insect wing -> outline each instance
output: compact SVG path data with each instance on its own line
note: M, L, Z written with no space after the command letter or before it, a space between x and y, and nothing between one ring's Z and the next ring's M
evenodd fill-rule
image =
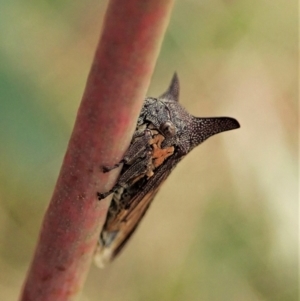
M95 263L100 267L104 267L107 262L112 261L115 257L123 248L139 224L139 223L145 214L160 187L164 182L180 159L174 160L172 156L166 160L166 162L160 166L152 177L148 179L148 180L132 198L129 202L130 206L129 208L120 210L114 218L110 220L103 231L108 233L112 237L111 241L106 244L99 243L95 256ZM116 231L113 229L119 229Z

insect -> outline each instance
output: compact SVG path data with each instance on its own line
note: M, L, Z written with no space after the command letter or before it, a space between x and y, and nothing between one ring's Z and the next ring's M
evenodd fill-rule
M102 266L113 259L119 253L139 224L150 204L160 187L180 160L185 156L195 147L211 136L221 132L239 128L239 124L235 119L227 117L221 117L205 118L195 117L188 113L178 101L179 97L179 82L176 72L166 92L157 98L149 97L145 99L130 146L121 161L112 166L103 166L103 172L107 172L123 164L119 178L114 187L109 191L97 194L99 201L113 193L112 199L104 226L99 238L95 259L97 265Z

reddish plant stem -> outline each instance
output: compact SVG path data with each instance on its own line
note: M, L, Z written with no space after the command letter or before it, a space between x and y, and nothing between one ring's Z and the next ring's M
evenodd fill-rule
M103 31L95 56L82 101L54 193L44 218L36 251L24 285L20 301L74 300L83 286L101 228L104 223L109 202L109 198L101 201L97 200L96 193L106 191L112 187L116 180L119 170L103 174L100 165L112 165L120 160L129 144L146 92L173 4L173 0L129 0L125 1L113 0L109 4L104 22Z

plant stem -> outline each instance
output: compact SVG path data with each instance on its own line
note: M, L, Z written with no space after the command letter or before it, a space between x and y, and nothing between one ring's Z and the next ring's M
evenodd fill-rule
M109 2L104 22L102 35L98 45L81 104L79 108L74 128L52 198L44 218L35 254L24 285L20 300L24 301L73 300L78 296L86 277L101 228L105 220L110 198L98 202L96 193L106 191L113 186L120 170L115 170L105 174L101 170L101 166L114 164L120 161L130 142L154 67L173 4L173 0L129 0L125 1L113 0Z

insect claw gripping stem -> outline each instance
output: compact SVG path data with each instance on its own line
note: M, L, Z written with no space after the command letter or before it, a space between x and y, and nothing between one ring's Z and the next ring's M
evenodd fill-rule
M101 200L105 198L112 193L116 192L115 191L115 189L111 189L113 190L110 190L104 193L101 193L97 192L98 201L99 200Z
M112 166L102 166L102 172L105 173L106 173L114 169L119 167L121 164L125 162L124 158L123 160L122 160L118 163Z

